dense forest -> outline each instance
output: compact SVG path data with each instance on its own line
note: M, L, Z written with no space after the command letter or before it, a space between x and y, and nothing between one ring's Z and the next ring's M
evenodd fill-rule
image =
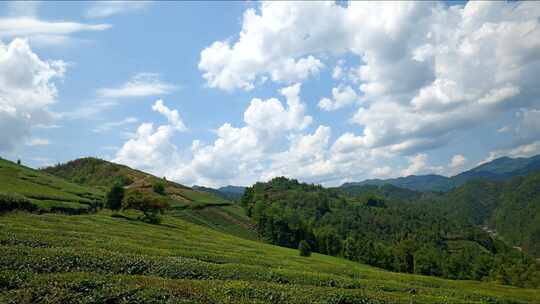
M483 230L480 224L487 223L489 218L497 219L498 214L509 214L502 210L517 200L523 203L536 204L524 198L535 194L534 181L530 176L503 185L510 188L519 183L523 189L511 195L506 193L505 188L488 182L482 187L477 187L477 182L471 182L446 194L440 193L422 193L391 186L339 189L326 189L318 185L305 184L283 177L275 178L266 183L258 183L246 189L240 203L257 224L260 233L271 243L296 249L303 240L316 252L337 256L395 271L431 275L455 279L468 279L492 281L519 286L540 286L540 270L535 260L529 255L513 248L498 238ZM479 196L481 201L472 200Z
M511 245L518 246L533 256L540 257L540 170L525 176L519 176L503 182L492 182L480 180L472 181L442 196L438 201L448 216L456 220L464 220L473 225L480 225L488 227L500 238Z

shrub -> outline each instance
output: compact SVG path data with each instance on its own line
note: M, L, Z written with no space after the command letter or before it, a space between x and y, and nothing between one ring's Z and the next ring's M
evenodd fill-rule
M300 256L307 257L309 257L311 254L311 247L307 241L303 240L299 243L299 248L298 246Z
M124 209L133 209L141 211L145 214L142 220L153 224L158 224L160 220L159 214L164 212L169 206L168 202L166 198L160 196L156 196L151 194L142 192L138 190L130 191L126 196L124 200Z
M107 207L112 210L117 210L121 209L122 205L122 202L124 198L124 190L123 186L119 183L115 183L109 191L106 196L107 202Z
M155 182L152 186L154 192L161 195L165 195L165 187L163 183L161 182Z
M27 198L21 195L13 193L0 193L0 212L10 211L19 209L20 210L24 210L33 211L38 208Z

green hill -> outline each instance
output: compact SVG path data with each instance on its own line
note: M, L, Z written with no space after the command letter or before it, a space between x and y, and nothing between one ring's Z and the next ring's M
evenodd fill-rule
M540 268L532 257L511 247L499 238L495 238L467 218L474 215L481 217L489 213L496 192L469 184L474 193L466 189L461 197L454 195L458 189L445 196L430 195L427 200L424 196L417 199L416 193L393 187L366 187L372 190L360 191L358 196L346 196L341 188L327 189L320 186L301 183L295 180L279 177L265 183L257 183L246 190L241 202L256 223L260 233L273 244L297 249L301 242L307 242L315 252L341 257L394 271L423 274L455 279L470 279L488 281L497 281L519 286L540 286ZM461 215L449 213L453 209Z
M0 204L7 209L7 201L16 201L27 202L27 208L40 212L56 212L81 213L88 212L101 206L103 201L103 191L91 187L87 187L72 183L43 172L37 171L27 167L19 165L7 160L0 159Z
M154 183L164 183L167 195L173 200L174 206L183 206L200 207L208 205L227 205L232 203L216 195L209 193L195 190L183 185L122 165L95 158L88 157L74 160L66 163L42 169L42 171L70 181L79 184L106 189L116 182L120 181L124 184L126 188L151 189Z
M477 225L484 225L496 232L498 237L513 245L518 246L537 257L540 257L540 170L524 176L515 177L507 181L494 182L478 180L469 182L449 192L440 199L442 207L453 218L465 220Z
M417 275L393 273L342 259L318 254L300 258L298 251L234 237L166 215L161 225L151 225L135 220L136 213L124 213L124 218L112 217L109 212L103 211L96 214L73 216L54 214L40 215L22 212L7 213L0 217L0 303L246 303L535 303L540 297L540 290L518 288L474 281L455 281Z
M43 169L42 171L73 182L106 190L114 183L120 181L124 184L126 189L138 189L142 191L152 191L153 184L162 183L165 187L165 193L169 200L172 208L171 213L182 219L220 231L249 239L257 239L258 235L251 219L246 216L244 210L236 204L216 194L195 189L122 165L95 158L83 158Z

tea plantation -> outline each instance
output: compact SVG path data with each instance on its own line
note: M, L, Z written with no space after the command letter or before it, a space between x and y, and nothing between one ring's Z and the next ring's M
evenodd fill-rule
M316 254L309 257L300 257L297 251L240 238L188 222L170 215L164 216L161 225L152 225L136 220L137 212L125 212L113 218L108 210L86 215L38 214L16 211L0 215L0 303L401 303L539 303L540 290L524 289L474 281L454 281L422 276L393 273L342 259Z
M46 173L41 172L0 158L0 211L4 209L19 209L19 205L22 204L24 209L28 209L40 212L46 212L55 211L74 214L86 213L100 207L102 203L104 194L101 190L72 183Z
M519 288L475 281L455 281L416 275L394 273L339 258L316 254L306 257L300 257L298 251L262 243L252 222L239 206L192 189L171 183L167 184L166 193L173 202L159 225L145 223L139 220L141 213L132 210L115 213L101 208L104 193L100 186L86 184L82 185L0 159L0 303L540 303L540 290ZM141 172L131 173L134 186L144 188L150 185L149 180L157 177L144 177ZM95 169L87 166L89 172Z

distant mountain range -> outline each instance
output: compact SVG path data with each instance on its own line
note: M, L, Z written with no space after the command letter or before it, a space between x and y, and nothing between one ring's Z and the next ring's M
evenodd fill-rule
M240 199L240 198L243 194L246 188L247 187L238 186L234 186L230 185L218 188L217 189L203 186L194 185L192 188L201 191L212 193L228 200L236 201Z
M359 182L346 183L341 186L343 188L361 185L372 185L381 186L387 184L418 191L441 191L445 192L462 185L470 180L479 179L495 181L502 180L517 176L522 176L540 169L540 154L529 158L516 158L502 157L476 167L472 169L451 177L433 174L425 175L413 175L404 177L385 179L370 179Z

